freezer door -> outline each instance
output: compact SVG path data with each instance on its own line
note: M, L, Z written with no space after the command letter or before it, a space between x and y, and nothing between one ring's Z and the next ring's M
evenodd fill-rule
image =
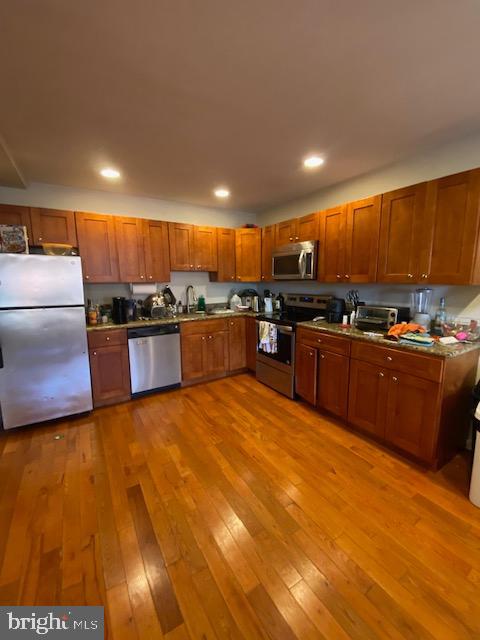
M79 256L61 256L0 254L0 308L22 308L27 307L83 305L84 301L81 261Z
M11 428L87 411L92 409L92 397L84 310L81 306L67 308L10 310L0 310L0 413L4 429Z

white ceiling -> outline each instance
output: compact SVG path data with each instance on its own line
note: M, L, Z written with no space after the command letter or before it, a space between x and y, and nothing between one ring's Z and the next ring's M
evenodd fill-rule
M256 211L366 172L480 129L480 3L476 0L212 0L41 0L6 0L0 4L0 130L8 154L0 153L0 183L18 186L22 183L12 164L13 160L24 180L160 197L210 206L216 202L210 191L219 184L227 184L233 192L228 207ZM304 172L300 160L312 150L325 156L326 164L318 171ZM96 173L104 164L119 167L124 178L116 184L108 183Z

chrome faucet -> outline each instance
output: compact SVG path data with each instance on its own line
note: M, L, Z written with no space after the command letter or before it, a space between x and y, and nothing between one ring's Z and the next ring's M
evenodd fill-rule
M186 301L187 313L191 313L191 308L194 307L194 306L197 301L197 297L193 285L188 285L186 288ZM192 302L190 302L190 291L192 295Z

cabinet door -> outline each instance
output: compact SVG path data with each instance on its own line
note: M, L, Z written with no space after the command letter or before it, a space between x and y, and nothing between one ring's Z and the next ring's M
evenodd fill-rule
M296 222L296 230L295 241L298 242L317 240L319 236L319 230L318 213L315 212L302 217L298 218Z
M348 409L348 422L364 431L383 439L385 435L385 428L388 388L388 371L371 364L359 360L351 359L350 365Z
M346 210L344 205L339 207L328 209L320 213L320 219L318 279L325 282L339 282L343 281L345 274L345 245L346 223Z
M93 403L95 407L122 401L130 398L130 382L128 348L127 345L115 345L117 346L100 347L95 349L91 349L89 353L92 384Z
M375 282L376 278L378 251L381 196L375 196L347 204L346 237L345 264L345 281L354 283Z
M435 458L434 446L437 438L439 385L415 376L394 372L388 372L389 386L385 437L388 442L408 453L427 462L433 462Z
M168 232L168 223L160 221L150 220L144 220L144 229L145 271L146 281L151 282L170 282L170 262Z
M29 207L20 206L4 204L0 204L0 224L13 225L21 225L26 227L29 241L29 244L33 244L33 239L31 226L30 211Z
M295 367L295 389L297 394L312 405L315 405L317 400L317 378L318 356L318 350L301 343L297 343L295 356L296 360Z
M82 260L83 276L85 281L96 283L119 282L118 262L116 245L114 217L109 215L75 212L79 250Z
M256 370L257 341L256 324L254 316L245 318L246 322L246 360L248 369L252 371Z
M267 282L272 280L272 253L274 241L275 228L274 225L263 227L262 232L261 255L262 255L261 272L261 280Z
M229 357L229 370L232 371L245 368L247 366L246 345L246 318L242 317L232 319L228 323Z
M218 261L217 280L223 282L231 282L236 279L235 264L235 230L226 228L217 228Z
M204 361L205 365L204 370L204 375L211 375L220 374L227 371L229 367L228 338L228 333L224 331L217 331L204 336L205 340L204 345Z
M182 380L186 381L205 376L204 355L205 335L198 334L192 335L181 335L181 350L182 372Z
M198 226L194 226L194 254L195 258L194 263L196 271L207 271L216 272L218 263L217 256L217 233L215 227Z
M425 226L425 243L431 245L426 251L426 261L421 273L421 281L442 284L467 284L471 282L477 242L479 215L480 183L480 170L477 169L435 180L428 183L427 190L427 222Z
M423 183L383 194L382 199L379 251L377 282L407 283L418 282L420 278L420 253L423 239L426 233L425 224L426 189L428 183Z
M173 271L194 271L194 236L193 225L177 223L169 223L170 269Z
M146 281L145 272L144 246L144 227L143 220L138 218L122 217L115 217L115 227L117 246L119 258L119 267L120 281L133 283Z
M237 281L250 282L258 282L261 278L261 230L258 228L242 228L235 230L236 244L236 275Z
M74 212L72 211L37 208L32 207L30 211L33 239L33 244L54 243L68 244L77 247L77 237Z
M275 224L275 246L280 246L289 244L291 242L295 242L297 228L296 227L296 219L285 221Z
M319 351L318 378L317 406L341 418L347 418L349 381L349 368L350 360L348 357L324 351Z

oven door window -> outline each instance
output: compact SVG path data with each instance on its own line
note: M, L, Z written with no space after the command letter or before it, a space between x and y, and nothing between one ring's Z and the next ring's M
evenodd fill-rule
M273 256L273 272L275 276L286 276L299 275L299 258L300 254L291 254L287 255Z
M258 324L257 327L257 352L262 355L270 359L275 360L284 364L292 365L293 349L292 350L294 333L287 330L281 326L277 324L277 353L274 354L265 352L259 348L259 335Z

